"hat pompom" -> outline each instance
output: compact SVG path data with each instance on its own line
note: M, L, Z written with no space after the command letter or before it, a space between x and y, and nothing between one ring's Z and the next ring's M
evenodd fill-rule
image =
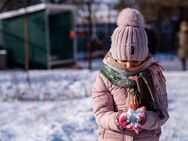
M126 8L121 11L120 12L117 19L117 25L120 26L127 26L140 27L144 27L144 18L143 16L138 10L130 8Z

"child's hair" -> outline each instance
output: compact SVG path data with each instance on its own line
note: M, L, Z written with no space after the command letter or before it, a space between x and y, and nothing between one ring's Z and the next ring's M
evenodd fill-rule
M148 40L147 35L144 29L144 18L140 12L138 10L130 8L125 8L120 12L117 20L117 24L118 26L114 31L111 38L112 40L112 42L110 50L111 53L113 58L117 60L124 60L139 61L143 61L147 58L148 54Z

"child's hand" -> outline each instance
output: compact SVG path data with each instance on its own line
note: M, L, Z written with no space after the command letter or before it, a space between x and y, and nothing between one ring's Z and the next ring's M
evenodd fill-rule
M136 110L137 115L136 120L137 120L136 123L139 124L140 124L140 126L144 124L146 122L147 118L145 113L146 111L146 107L144 106L139 108ZM138 126L138 125L137 124L137 126Z
M146 111L146 106L145 108L144 106L139 108L135 111L136 113L136 121L134 125L135 132L138 134L142 125L146 122L147 118L145 113Z
M131 109L127 109L129 110L126 112L121 112L118 117L119 123L123 128L127 128L125 129L136 131L134 132L138 134L140 130L140 127L145 123L147 118L146 117L146 113L145 115L146 109L145 107L141 107L139 108L135 111Z
M126 112L122 112L119 117L119 121L120 125L124 128L127 128L127 127L131 122L129 117L128 117ZM131 128L130 125L128 128Z

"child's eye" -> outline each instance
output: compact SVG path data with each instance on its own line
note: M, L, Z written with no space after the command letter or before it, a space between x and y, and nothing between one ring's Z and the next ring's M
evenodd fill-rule
M139 63L141 61L132 61L132 63Z
M139 61L134 61L133 60L132 65L136 66L141 64L141 62Z

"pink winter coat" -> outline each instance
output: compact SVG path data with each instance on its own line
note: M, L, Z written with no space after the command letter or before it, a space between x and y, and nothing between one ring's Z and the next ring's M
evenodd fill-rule
M149 111L146 112L147 120L143 126L142 124L142 129L143 129L139 134L135 134L133 131L125 130L123 131L118 128L115 123L115 120L118 110L123 110L127 109L126 99L127 95L127 92L125 88L119 87L114 85L109 81L100 73L98 75L96 79L96 81L92 90L92 98L94 114L97 123L99 127L98 129L99 133L98 141L159 141L159 138L161 134L161 126L167 121L169 117L167 109L168 107L166 88L165 79L163 76L161 71L158 65L151 65L153 66L149 68L152 70L152 74L157 91L157 99L161 109L165 117L165 118L161 120L155 112Z

